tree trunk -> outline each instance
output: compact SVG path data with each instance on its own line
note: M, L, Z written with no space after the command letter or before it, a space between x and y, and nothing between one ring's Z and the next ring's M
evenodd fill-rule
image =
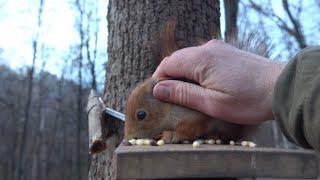
M160 61L158 49L159 49L159 35L161 30L166 27L168 20L171 19L175 21L175 31L176 39L180 47L185 47L195 45L201 40L202 41L220 37L220 16L219 1L205 0L201 1L195 0L175 1L165 0L161 1L151 0L109 0L108 19L109 24L108 29L109 34L108 41L108 60L104 97L107 107L113 108L119 111L123 111L125 106L125 101L130 91L135 87L137 83L141 82L153 72ZM112 160L114 151L120 142L123 136L123 124L117 121L112 128L117 131L107 141L107 150L100 154L93 156L89 175L91 179L114 179L115 167Z
M235 40L237 37L237 20L238 6L239 0L224 0L225 16L225 39L228 43L231 40Z
M82 2L79 1L81 0L76 0L75 3L76 7L79 12L79 19L77 23L77 30L79 34L80 41L78 55L77 59L78 67L78 78L77 99L77 109L76 130L76 147L75 151L76 159L75 163L76 171L76 175L77 179L81 180L81 163L80 159L81 159L80 153L81 147L80 143L81 133L81 126L83 109L82 106L83 91L82 86L82 72L84 57L83 58L84 45L85 37L83 25L84 21L83 17L84 15L84 10Z
M25 166L26 152L28 129L28 125L30 117L30 107L32 102L33 96L32 92L34 83L34 73L37 56L38 50L38 45L40 29L42 25L42 17L44 5L44 0L40 0L40 4L38 9L37 24L37 29L36 36L32 41L32 47L33 53L32 60L32 64L28 72L27 78L28 82L27 93L27 98L26 103L24 109L24 115L23 128L20 147L19 158L18 171L19 176L18 179L20 180L25 178L25 170L24 172Z

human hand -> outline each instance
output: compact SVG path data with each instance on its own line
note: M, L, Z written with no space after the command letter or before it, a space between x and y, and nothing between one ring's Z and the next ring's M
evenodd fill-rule
M235 123L242 124L256 124L268 120L273 119L272 106L273 89L276 81L284 66L268 59L236 48L228 44L218 40L212 40L200 46L185 48L177 51L163 60L151 78L158 81L153 90L154 96L161 100L185 106L199 111L213 117ZM184 78L197 82L200 85L174 80L167 79Z

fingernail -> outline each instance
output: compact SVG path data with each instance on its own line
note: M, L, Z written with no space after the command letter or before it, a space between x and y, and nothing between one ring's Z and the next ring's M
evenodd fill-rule
M154 95L158 98L164 100L165 100L169 99L170 93L170 88L168 86L164 86L164 85L159 84L155 87L154 91Z
M151 86L154 87L158 82L156 79L151 79Z

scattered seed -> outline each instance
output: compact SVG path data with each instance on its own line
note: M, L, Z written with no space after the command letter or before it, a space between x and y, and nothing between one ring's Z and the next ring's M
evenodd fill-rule
M148 139L144 139L143 144L146 145L150 145L150 140Z
M124 139L123 138L122 145L127 146L137 145L139 146L146 145L157 146L161 146L165 144L164 140L160 140L156 141L152 139L132 139L128 140ZM194 147L198 147L202 144L211 144L209 145L216 144L222 144L222 143L221 139L213 140L215 139L198 139L194 141L193 140L192 146ZM250 141L236 141L230 140L229 143L232 146L236 145L240 145L244 147L251 147L253 148L257 146L254 142ZM181 142L184 144L188 144L192 143L188 140L185 140Z
M144 139L139 139L137 140L136 141L136 145L138 145L139 146L144 145Z
M159 140L158 142L157 140L157 145L161 146L164 145L164 140Z
M241 144L241 146L245 146L243 147L248 146L248 141L242 141Z
M219 139L217 139L216 142L216 144L220 145L221 143L222 145L222 141Z
M213 139L209 139L207 142L207 144L212 144L210 145L215 144L215 140Z
M129 141L132 145L136 145L136 139L130 139Z
M228 143L233 146L234 144L235 146L235 142L232 140Z
M248 146L251 147L256 147L256 144L253 142L248 142Z
M200 143L198 141L194 141L192 145L195 149L196 148L200 146Z

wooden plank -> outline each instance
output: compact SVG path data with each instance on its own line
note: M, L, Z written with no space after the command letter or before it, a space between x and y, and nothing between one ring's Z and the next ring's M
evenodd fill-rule
M198 148L194 148L190 145L166 145L162 146L120 146L115 150L115 155L117 166L117 170L116 174L118 179L151 179L174 178L201 178L224 177L237 177L248 178L252 177L267 178L294 178L298 179L307 178L316 178L318 175L318 166L316 156L313 151L303 150L293 150L274 148L250 148L238 146L218 145L202 145Z

